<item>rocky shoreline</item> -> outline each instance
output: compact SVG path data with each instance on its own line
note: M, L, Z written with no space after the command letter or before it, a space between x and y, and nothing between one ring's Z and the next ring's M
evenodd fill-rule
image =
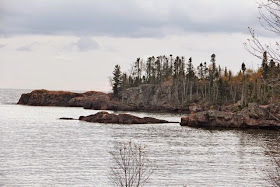
M210 128L208 127L221 128L239 128L272 129L280 129L280 103L273 104L264 106L261 106L255 103L251 103L246 107L239 111L233 112L228 111L208 110L200 112L190 114L189 116L181 118L181 126L200 127L205 127Z
M30 93L22 94L18 104L36 106L53 106L76 107L82 107L86 109L103 110L126 111L135 111L179 113L179 112L190 115L181 118L181 126L200 127L213 128L211 127L220 128L251 128L274 129L280 129L280 103L277 103L264 106L253 103L248 104L248 107L242 108L233 105L225 106L220 106L219 110L209 109L209 106L196 104L187 106L183 108L177 107L169 104L153 105L140 103L138 97L132 96L129 100L133 102L125 102L114 100L111 94L105 94L107 93L93 91L82 93L77 93L61 91L35 90ZM105 122L107 118L113 120L108 123L124 121L117 116L113 116L109 114L102 113ZM81 120L95 122L92 115L87 117L81 117ZM136 123L140 123L141 119L136 119L131 120ZM122 117L130 117L128 116L119 116ZM131 98L135 97L135 100L131 99ZM128 123L132 123L130 120Z
M82 107L86 109L102 110L125 111L137 111L160 112L189 112L189 107L184 108L180 108L175 106L167 105L153 105L134 102L126 102L118 101L113 99L111 94L107 94L102 92L91 91L83 93L78 93L62 91L35 90L30 93L22 94L17 104L35 106L52 106L75 107Z

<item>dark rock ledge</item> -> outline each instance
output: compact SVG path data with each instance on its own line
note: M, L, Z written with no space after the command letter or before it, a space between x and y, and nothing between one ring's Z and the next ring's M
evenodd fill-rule
M165 120L155 119L157 118L146 117L142 118L128 114L118 114L120 115L115 114L111 114L107 112L99 112L95 114L87 116L81 116L80 115L79 120L90 122L104 123L121 124L149 124L168 123L177 123L175 122L170 122Z
M202 127L210 127L233 128L248 128L271 129L280 129L280 103L273 104L264 106L261 106L255 103L250 103L247 107L237 112L229 112L214 110L209 110L190 114L189 116L181 118L181 126Z
M22 94L17 104L35 106L51 106L74 107L82 107L86 109L102 110L125 111L138 111L161 112L188 112L190 107L180 108L172 105L166 104L152 105L154 104L146 103L144 106L143 103L136 103L140 99L135 99L130 102L125 102L119 101L114 99L110 93L109 94L101 92L94 91L90 91L83 93L77 93L65 91L52 91L41 89L43 90L35 90L30 93Z

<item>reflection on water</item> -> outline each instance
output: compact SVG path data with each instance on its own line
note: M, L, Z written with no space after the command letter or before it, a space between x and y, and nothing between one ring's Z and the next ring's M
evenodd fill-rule
M76 118L81 115L87 115L97 112L92 110L85 110L81 108L47 107L38 107L11 105L16 102L23 90L0 90L0 139L0 185L15 186L30 186L37 185L50 186L54 185L99 186L110 186L107 176L110 163L110 156L109 152L113 147L115 143L130 140L147 145L149 156L154 163L156 168L154 173L151 177L149 186L269 186L266 172L273 169L269 156L266 152L266 148L269 143L278 141L279 132L271 131L247 130L210 130L182 127L178 124L118 125L106 124L96 124L78 121L68 121L58 120L59 117L72 117ZM180 115L162 114L151 114L132 112L140 117L150 116L173 121L180 121Z

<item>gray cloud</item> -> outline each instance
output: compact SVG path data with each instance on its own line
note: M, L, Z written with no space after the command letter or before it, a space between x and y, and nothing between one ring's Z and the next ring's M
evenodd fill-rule
M70 51L76 50L81 52L85 52L87 51L100 49L100 45L94 40L87 36L81 36L77 41L72 43L65 46L64 49Z
M16 49L18 51L31 51L31 47L29 46L23 46Z
M80 51L86 51L98 49L99 47L98 43L90 38L91 37L82 37L76 42L72 44L75 45L78 49Z
M4 48L6 45L7 44L0 44L0 48Z
M31 51L32 51L34 46L38 44L38 42L35 42L25 45L22 46L17 48L16 50L19 51L28 51L26 52Z
M247 27L251 26L256 28L260 26L257 19L257 6L254 0L234 0L230 1L212 0L211 1L199 0L194 1L190 0L124 0L120 1L110 0L87 0L77 1L73 0L45 1L29 0L21 3L15 0L4 0L1 5L0 11L1 18L0 35L15 34L62 34L115 36L136 37L159 37L175 33L175 34L189 32L227 32L232 33L239 32L248 33Z

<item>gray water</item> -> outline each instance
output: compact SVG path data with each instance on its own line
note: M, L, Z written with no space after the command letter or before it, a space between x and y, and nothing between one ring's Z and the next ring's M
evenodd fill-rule
M21 94L31 90L25 90L0 89L0 186L107 186L111 186L108 176L108 171L111 163L109 151L111 151L115 143L131 140L135 142L147 145L148 156L153 161L155 170L146 186L266 186L270 186L267 174L273 171L273 165L266 148L268 144L275 141L279 135L278 131L242 130L211 130L182 127L178 124L121 125L88 123L80 121L67 121L59 120L60 117L72 117L77 118L81 115L88 115L98 112L93 110L85 110L81 108L53 107L38 107L15 105ZM149 116L175 121L180 121L180 115L129 112L140 117Z

